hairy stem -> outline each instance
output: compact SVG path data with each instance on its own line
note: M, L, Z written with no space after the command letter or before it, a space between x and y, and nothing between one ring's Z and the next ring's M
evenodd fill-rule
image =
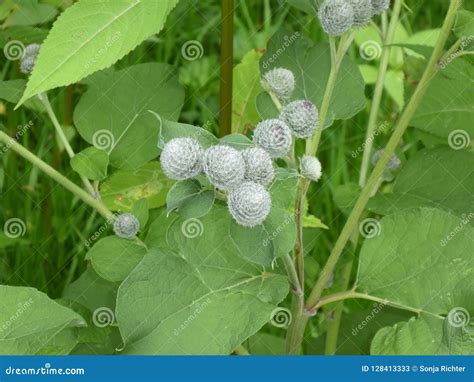
M410 121L421 102L432 80L439 70L437 63L441 55L454 23L456 12L460 5L461 0L451 0L445 20L427 67L413 95L400 118L396 127L385 149L382 157L375 167L344 227L319 278L314 287L306 303L307 309L312 309L318 304L325 286L339 259L347 242L348 241L360 218L370 197L371 192L378 181L402 137Z
M233 72L233 41L234 19L234 0L221 0L221 56L220 95L220 100L219 133L221 137L231 133L232 115Z
M365 148L363 154L362 163L359 180L359 186L364 187L366 182L373 146L375 132L377 123L377 119L383 92L384 86L391 50L391 45L393 41L401 9L402 0L396 0L394 6L390 23L386 37L383 43L384 46L382 56L380 61L378 75L372 99L372 103L369 118L368 126L365 138Z
M105 218L112 221L115 219L114 214L100 201L96 199L80 187L76 185L53 168L17 142L2 131L0 131L0 142L2 142L6 145L3 150L6 151L5 148L10 148L49 176L87 204L96 209Z
M53 110L46 93L41 93L37 96L43 105L55 129L57 134L70 158L74 157L75 154L65 134ZM92 195L96 195L96 192L90 181L85 176L79 175L84 185L88 192Z

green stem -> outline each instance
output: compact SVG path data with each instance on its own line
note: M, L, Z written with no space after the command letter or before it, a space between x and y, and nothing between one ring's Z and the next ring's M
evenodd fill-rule
M295 268L294 264L291 258L287 253L286 255L282 257L283 262L291 285L294 293L301 296L303 295L303 291L302 291L297 272Z
M401 9L402 0L396 0L394 6L390 23L386 37L383 42L384 48L379 66L378 76L375 87L374 93L372 99L372 103L369 118L368 126L365 138L365 148L363 154L359 183L360 187L364 187L366 182L373 146L374 138L377 122L378 113L381 103L385 80L389 62L391 50L391 45L393 42L398 22Z
M300 354L301 350L301 345L303 340L305 328L309 317L305 314L304 305L304 295L297 296L299 295L293 294L291 314L292 320L287 332L286 343L286 353L290 355L296 355Z
M234 0L221 0L221 64L220 87L220 113L219 120L220 126L219 133L221 137L231 133L232 115L233 74L233 41L234 19Z
M409 123L423 99L432 80L439 70L437 64L454 23L456 12L460 5L461 0L451 0L449 8L445 20L427 67L414 93L400 119L385 149L382 157L375 167L344 227L319 278L314 287L306 303L307 309L312 309L318 304L325 286L339 259L353 231L356 227L360 217L363 212L368 201L372 190L378 181L407 128Z
M72 182L42 160L18 143L2 131L0 131L0 142L2 142L6 145L3 149L5 152L5 148L10 148L49 176L64 187L90 206L94 208L103 216L107 219L113 221L115 218L114 214L101 202L92 196L84 190Z
M47 93L41 93L37 96L43 105L55 129L57 134L70 158L74 157L75 154L66 136L65 137L64 131L61 126L53 110L48 98ZM92 195L96 195L96 192L90 181L85 176L79 175L84 185L88 192Z
M298 191L296 200L294 217L296 224L297 236L294 248L294 252L296 267L302 290L304 291L304 257L303 234L303 227L304 205L304 197L306 194L310 184L310 180L304 178L299 184L300 189Z

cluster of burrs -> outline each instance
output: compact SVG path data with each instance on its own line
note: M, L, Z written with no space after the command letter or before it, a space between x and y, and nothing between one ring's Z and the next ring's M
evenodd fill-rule
M20 61L20 71L25 74L29 74L32 72L36 62L37 57L39 53L41 46L38 44L31 44L27 46L26 46L23 52L23 54Z
M295 85L293 73L289 70L278 68L266 73L262 81L270 91L285 103L279 118L266 120L259 123L254 131L253 140L254 146L242 150L238 150L226 144L218 144L204 149L196 139L189 137L174 138L166 143L160 157L161 166L166 176L173 180L182 181L204 174L212 186L226 195L229 212L237 223L246 227L254 227L263 223L271 211L272 201L268 189L275 177L275 172L273 160L279 158L287 158L292 147L293 138L309 138L315 133L318 122L318 112L315 106L309 101L304 100L287 103L293 92ZM316 158L306 156L301 159L301 173L310 179L317 181L321 175L321 165Z
M324 31L330 35L335 36L340 36L352 28L356 28L365 26L370 22L371 18L386 11L390 5L390 0L325 0L319 9L318 16Z

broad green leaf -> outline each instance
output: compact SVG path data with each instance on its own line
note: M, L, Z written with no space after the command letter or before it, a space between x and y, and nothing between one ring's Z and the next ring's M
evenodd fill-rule
M235 67L233 73L233 100L232 133L243 133L251 126L255 126L260 118L256 108L256 96L263 90L260 81L260 74L259 61L262 55L259 51L252 50L243 57L242 62Z
M115 210L130 211L134 203L143 198L147 199L149 204L149 208L156 208L165 204L168 191L173 183L162 172L159 162L154 161L147 164L136 170L130 171L120 170L116 172L105 181L101 188L101 194L102 200L110 209Z
M285 338L274 335L267 333L257 333L246 341L245 345L251 355L286 355L286 343Z
M273 182L269 190L272 200L272 207L280 207L286 210L292 211L294 208L294 203L296 196L298 181L298 177L292 176L293 172L285 172L285 177L280 180ZM280 171L279 176L284 176Z
M392 193L379 194L369 200L368 209L380 214L388 214L408 208L419 207L434 207L449 211L460 216L470 214L474 209L474 201L471 194L474 187L474 154L466 151L456 150L446 147L441 147L434 149L426 149L418 153L403 166L395 182Z
M445 138L447 144L449 137L453 139L458 135L465 141L464 146L468 147L470 142L474 136L474 88L473 83L474 73L474 69L472 65L461 57L449 62L444 60L440 63L442 70L440 70L432 81L422 102L411 121L410 125L427 132Z
M362 64L358 66L365 83L368 85L372 85L376 83L378 75L378 71L377 68L371 65L363 64Z
M26 85L26 80L20 79L16 80L0 81L0 98L8 102L15 103L20 99ZM25 107L33 110L39 112L45 112L44 107L39 99L34 98L25 102Z
M233 147L238 150L243 150L249 148L254 147L253 143L249 138L244 135L240 134L236 133L238 134L230 134L220 139L220 143L222 143Z
M140 224L141 230L143 230L147 223L149 218L149 209L148 200L145 198L143 198L134 203L132 207L132 212L135 217L139 220Z
M58 18L42 46L38 59L23 96L19 105L29 98L44 91L76 82L95 72L108 67L127 54L148 37L160 31L163 27L166 17L175 6L179 0L109 0L98 2L94 0L80 0L72 6L66 9L62 15ZM131 96L128 90L127 95Z
M103 150L98 149L94 147L90 147L78 153L71 158L70 163L72 168L79 174L84 176L89 179L99 181L105 179L107 176L107 169L109 162L109 157L107 153Z
M27 26L41 24L45 23L53 19L57 15L57 10L53 7L49 5L39 3L38 0L16 0L15 3L16 3L12 13L11 13L2 26L3 28L11 26Z
M305 214L303 217L303 227L306 228L314 228L329 229L321 220L313 215L309 214Z
M269 268L276 259L289 253L293 247L296 240L296 225L292 215L283 209L274 206L271 212L267 218L262 224L252 228L244 227L233 221L230 226L230 235L241 257L255 263Z
M168 214L176 210L183 219L198 218L208 213L214 204L215 198L215 190L204 190L197 180L192 179L178 182L169 190L167 197L167 210Z
M98 241L87 253L86 260L90 260L94 269L98 275L107 280L112 282L116 282L124 280L143 258L147 250L142 246L138 245L135 241L123 239L116 236L109 236Z
M62 336L62 331L68 328L87 325L82 317L73 311L58 304L42 293L33 288L5 286L0 286L0 333L0 354L5 355L32 355L48 353L47 349L57 341L62 341L56 336Z
M474 13L464 9L462 9L457 12L457 16L456 23L454 30L458 38L471 38L474 34Z
M162 128L161 133L161 147L167 142L172 139L176 138L185 137L190 137L195 139L205 148L209 147L218 143L218 139L212 134L203 128L191 125L174 122L166 120L163 120Z
M62 298L71 302L79 304L87 308L92 312L105 307L111 310L115 309L116 294L118 286L98 276L90 266L79 278L67 286L63 294Z
M321 105L330 70L330 50L328 44L322 43L315 45L308 39L296 33L283 29L275 33L268 44L267 51L261 59L262 73L278 66L294 71L296 82L296 89L291 99L309 99L319 108ZM326 127L330 126L336 119L347 119L355 115L365 106L364 81L357 66L347 55L342 62L329 110Z
M74 112L74 121L80 135L88 142L110 154L110 161L112 166L124 169L134 169L157 157L159 153L158 145L161 121L149 111L159 114L164 119L178 119L184 98L184 92L172 67L165 64L147 63L132 66L97 79L82 97Z
M262 120L269 119L278 118L280 113L278 109L274 103L270 95L266 92L262 92L257 95L256 102L256 107L259 114Z
M271 319L271 315L276 306L288 293L288 285L284 277L256 271L248 274L237 268L221 269L221 264L227 257L232 264L231 256L224 253L201 253L209 258L206 265L192 260L188 253L181 252L182 257L168 251L161 250L149 253L121 286L118 293L117 318L126 347L123 354L229 354L246 339L255 333L267 322ZM221 273L234 276L218 282ZM212 273L209 273L207 267L212 267Z
M145 242L149 249L160 248L168 248L172 249L173 247L168 245L167 238L168 229L178 217L174 214L170 215L167 214L166 208L162 207L158 209L155 218L149 227Z
M440 210L423 208L403 211L386 217L379 221L377 229L379 234L365 241L361 250L356 290L372 299L377 299L390 305L428 315L437 321L430 328L441 328L445 316L454 309L462 309L472 314L474 310L474 300L472 294L472 282L474 274L474 261L472 257L474 250L474 229L459 218ZM414 329L408 331L414 342L421 343L427 338L424 334L418 335ZM383 340L384 349L377 348L376 352L384 354L393 351L389 340ZM410 351L398 348L397 355ZM440 343L444 339L438 335L435 342ZM396 328L392 333L397 333Z
M21 41L22 44L26 46L26 45L34 43L41 43L45 39L48 34L49 30L36 27L28 26L13 26L0 31L0 47L3 48L7 42L14 40ZM18 99L15 103L19 101L24 90L24 87L21 95L19 95ZM25 88L26 86L26 79L25 81Z
M406 322L400 322L391 327L386 327L378 331L371 344L371 355L378 355L472 355L474 352L474 340L469 338L469 334L465 328L456 328L449 324L448 319L443 320L427 315L423 314L418 318L413 317Z
M433 47L434 47L439 36L441 30L439 29L432 29L428 30L424 30L416 33L411 36L406 40L403 42L407 44L422 45Z

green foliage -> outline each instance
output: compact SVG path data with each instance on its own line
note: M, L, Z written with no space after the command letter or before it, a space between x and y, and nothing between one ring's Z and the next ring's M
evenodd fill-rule
M267 50L260 61L262 73L276 67L280 67L292 70L296 79L296 89L293 95L292 99L307 99L313 102L316 106L320 107L323 99L325 86L329 78L330 66L330 52L329 45L324 43L313 45L311 41L297 32L286 30L279 30L269 41ZM336 85L329 109L326 127L330 126L336 119L347 119L355 115L365 106L364 81L357 66L349 57L345 57L341 65L340 71L346 75L338 77Z
M0 348L0 354L5 355L68 354L75 345L74 338L71 338L71 333L68 328L86 325L83 318L73 311L60 305L49 298L44 294L32 288L4 286L0 286L0 294L2 301L0 308Z
M110 162L112 166L124 169L135 169L158 156L158 143L161 124L150 111L160 114L163 118L172 120L178 118L184 100L184 92L178 81L173 69L169 66L164 64L151 63L132 66L97 79L90 84L90 88L83 96L74 111L74 121L79 133L85 140L98 148L106 150L110 156Z
M148 37L161 30L168 14L176 5L178 0L169 0L158 2L151 0L145 0L134 3L123 1L97 3L89 0L81 0L66 10L56 22L43 45L35 67L19 105L31 97L44 91L76 82L99 70L107 68L128 53ZM134 30L137 32L130 35L129 30ZM140 26L135 25L140 19ZM38 0L28 0L33 3Z
M186 219L198 218L209 212L213 205L215 200L215 190L203 190L199 182L193 179L175 183L168 193L167 198L167 208L168 214L176 210L180 216Z
M71 166L75 171L91 180L97 180L97 181L105 179L107 176L107 169L109 162L109 157L107 153L103 150L98 149L94 147L90 147L76 154L71 160Z

